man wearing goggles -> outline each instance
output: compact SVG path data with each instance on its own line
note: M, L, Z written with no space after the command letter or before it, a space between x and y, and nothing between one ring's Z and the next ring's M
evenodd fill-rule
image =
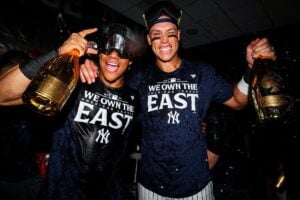
M58 117L59 125L53 135L52 145L47 172L46 184L41 193L41 199L59 199L63 200L68 199L72 200L81 199L87 200L92 199L105 199L112 182L116 169L118 168L126 147L128 135L135 117L137 109L137 96L136 92L123 83L124 75L132 61L134 55L131 46L133 43L133 32L129 27L119 24L111 24L105 30L105 38L99 42L98 68L96 73L98 77L93 84L79 84ZM21 98L23 93L33 77L43 63L57 55L67 53L75 48L80 52L80 56L84 55L88 46L88 42L84 37L97 31L97 29L87 29L77 33L72 33L70 37L57 50L44 55L30 62L16 65L12 70L0 78L0 104L5 105L22 104ZM81 71L81 77L85 72Z
M114 25L114 26L107 27L102 30L100 35L98 39L98 46L99 52L106 54L110 54L114 50L118 52L120 58L127 59L132 59L134 56L134 42L135 40L133 32L129 29L124 29L124 27L118 25Z

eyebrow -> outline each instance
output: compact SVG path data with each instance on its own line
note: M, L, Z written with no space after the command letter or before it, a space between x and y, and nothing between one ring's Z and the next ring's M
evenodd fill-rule
M176 32L179 31L175 28L171 28L169 29L168 29L164 31L156 29L155 28L152 32L151 30L149 34L150 34L150 35L154 33L168 32L174 32L172 31Z

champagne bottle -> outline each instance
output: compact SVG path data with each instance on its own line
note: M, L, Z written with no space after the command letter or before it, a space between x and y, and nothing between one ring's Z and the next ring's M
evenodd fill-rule
M276 65L277 63L271 59L261 57L254 60L250 82L249 94L250 101L254 107L257 117L259 122L266 122L279 119L282 120L292 116L294 104L293 103L293 98L289 94L287 85L284 79L280 70Z
M77 84L79 77L79 51L75 49L68 53L63 54L51 59L45 63L43 67L41 67L37 74L33 79L28 87L25 91L22 97L24 103L28 105L29 108L43 115L49 116L53 116L59 112L60 112L66 102L75 88Z

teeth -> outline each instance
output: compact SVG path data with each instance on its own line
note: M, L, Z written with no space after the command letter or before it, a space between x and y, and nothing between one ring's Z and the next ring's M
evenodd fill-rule
M164 46L160 48L162 51L167 51L171 49L171 47L169 46Z
M106 70L110 71L111 72L116 72L118 69L118 65L116 63L108 62L106 64Z
M107 65L116 66L118 65L114 63L109 63L111 62L107 63Z

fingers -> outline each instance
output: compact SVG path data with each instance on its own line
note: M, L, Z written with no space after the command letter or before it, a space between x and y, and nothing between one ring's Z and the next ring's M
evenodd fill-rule
M67 42L68 47L67 45L68 50L72 49L76 49L79 50L80 54L81 57L85 52L87 44L87 40L82 37L77 33L72 33L68 41Z
M80 78L82 82L90 84L94 82L98 75L98 68L96 64L92 61L88 59L86 59L84 63L80 67Z
M254 60L255 59L259 57L270 58L274 60L276 60L277 57L273 46L270 44L267 38L258 38L254 40L247 46L247 49L246 58L248 65L248 67L251 68L253 68L252 67Z
M77 33L72 33L70 36L63 44L59 49L59 53L61 54L66 53L74 49L77 49L79 52L79 56L80 56L84 55L87 49L88 42L84 37L97 31L97 28L93 28L91 29L86 29Z
M250 46L253 45L251 48L252 48L252 52L251 53L253 58L262 57L272 58L272 59L276 58L274 47L270 44L267 38L261 38L263 39L255 40L255 42L250 44Z
M251 42L249 45L249 48L252 48L261 40L258 38L252 41Z
M97 28L90 28L92 29L87 29L83 30L78 33L81 37L86 37L88 35L93 33L97 31Z
M98 50L96 50L92 48L87 48L86 53L89 54L98 54Z
M207 128L207 124L204 122L202 122L200 126L201 130L201 132L205 134L207 131L206 126Z

